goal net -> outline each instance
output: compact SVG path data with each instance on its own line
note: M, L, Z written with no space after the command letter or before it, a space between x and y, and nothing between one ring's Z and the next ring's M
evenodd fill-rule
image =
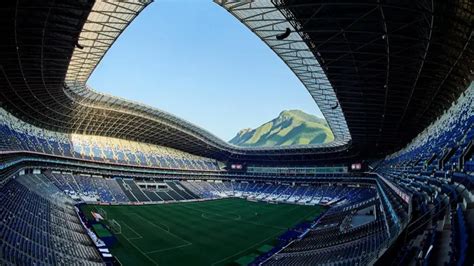
M109 222L108 223L110 228L114 234L120 234L121 232L121 226L116 220L112 219L107 221Z
M103 218L104 219L106 220L107 218L107 212L102 208L97 208L97 213L101 215Z

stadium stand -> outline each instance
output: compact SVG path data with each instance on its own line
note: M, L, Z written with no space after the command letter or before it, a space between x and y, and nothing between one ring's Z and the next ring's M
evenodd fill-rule
M78 198L82 196L85 196L90 199L98 199L103 202L129 202L128 198L120 188L115 179L106 179L98 177L85 176L75 176L71 174L59 174L49 173L47 175L52 182L60 189L73 198Z
M403 189L413 194L416 199L413 206L414 210L413 229L412 243L397 255L401 263L415 257L420 252L425 255L429 248L435 250L425 260L426 264L442 261L447 264L463 265L466 255L467 244L466 238L467 234L465 212L472 220L474 216L471 207L474 201L473 191L474 175L469 166L469 162L472 158L472 151L474 120L474 90L472 85L447 112L412 141L406 148L389 156L377 166L376 171L381 175L388 178L399 185Z
M378 176L365 175L371 182L365 183L348 174L336 175L338 181L328 181L313 179L309 182L280 181L271 179L266 181L244 180L248 178L245 173L237 174L243 180L237 181L219 178L176 178L144 179L78 174L70 172L46 171L41 174L29 174L5 181L1 188L2 202L6 203L2 210L2 220L5 226L1 233L5 240L2 246L2 261L12 263L35 263L58 264L79 262L86 265L100 264L102 259L75 215L73 204L77 202L96 202L120 204L156 202L164 202L241 197L250 200L331 206L329 210L281 247L261 256L261 262L265 265L296 265L319 264L358 265L373 264L376 260L383 261L383 253L391 247L403 230L410 230L405 245L395 253L396 265L418 260L419 254L427 254L422 263L441 261L449 265L462 265L467 258L469 227L473 217L472 206L474 198L472 192L474 176L470 168L472 160L472 144L474 113L473 107L474 91L472 85L443 116L424 131L402 150L372 164ZM25 149L35 147L35 151L55 154L63 149L61 145L49 145L58 142L51 139L45 142L40 141L37 133L29 137L21 136L23 142L18 140L7 143L4 147L11 148L12 143L23 144ZM123 154L128 158L143 158L143 153L131 153L122 148ZM97 153L103 149L95 150L97 139L92 142L90 152ZM186 167L183 161L174 160L173 166ZM42 215L35 218L31 216L32 210ZM407 201L404 195L411 195L411 201ZM34 229L41 233L34 234Z
M213 180L211 182L200 180L177 180L160 182L140 180L135 180L131 178L105 178L96 176L74 175L67 173L59 173L45 172L44 177L70 198L78 201L112 203L175 201L232 197L241 197L253 200L260 200L304 204L320 204L338 206L359 201L366 198L373 197L377 194L375 190L369 186L365 187L360 187L353 184L340 184L328 185L324 183L314 185L302 183L293 185L268 182L245 182Z
M209 182L197 180L193 182L189 181L181 181L182 185L202 198L216 198L232 196L258 200L286 202L290 203L311 204L327 204L335 206L351 202L356 201L360 198L364 198L376 193L373 189L334 185L330 186L326 185L314 186L306 184L297 185L283 184L284 185L267 182L237 182L217 181ZM305 192L303 196L302 191Z
M44 177L40 175L33 175L29 176L23 176L8 182L0 189L2 206L1 212L2 222L1 232L2 240L2 262L19 265L62 264L102 265L102 260L91 240L86 234L75 213L72 202Z
M114 138L96 136L72 134L73 135L62 134L33 126L21 121L4 110L0 108L0 138L3 140L0 149L4 151L14 150L36 152L99 162L104 162L149 167L196 170L218 170L217 161L185 153L171 148Z
M243 265L473 265L474 229L474 86L472 81L473 43L473 4L467 0L333 2L304 0L214 1L245 25L275 52L303 83L327 120L335 139L329 143L282 147L237 147L182 119L160 110L92 90L85 84L92 72L119 35L151 1L57 1L3 1L0 5L0 165L0 265L95 265L114 264L104 239L94 233L80 206L141 207L179 207L186 204L225 202L227 198L240 198L270 207L281 205L293 208L319 205L323 211L289 228L271 241L276 244L252 255ZM108 231L121 234L120 222L107 220ZM199 246L172 235L178 247ZM170 226L149 224L160 232L171 236ZM98 207L91 220L94 224L104 220ZM187 229L186 217L180 215L180 230ZM167 245L151 252L167 250ZM244 222L237 216L230 221ZM210 250L198 250L202 255Z

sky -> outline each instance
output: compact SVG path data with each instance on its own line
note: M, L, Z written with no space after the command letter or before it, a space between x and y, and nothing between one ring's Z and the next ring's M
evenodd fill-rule
M210 0L157 0L151 4L133 21L112 46L93 73L88 82L89 86L98 91L143 103L175 115L205 129L224 140L228 141L242 128L255 128L276 117L283 110L298 109L314 115L323 116L309 93L296 76L270 48L245 26L224 9Z

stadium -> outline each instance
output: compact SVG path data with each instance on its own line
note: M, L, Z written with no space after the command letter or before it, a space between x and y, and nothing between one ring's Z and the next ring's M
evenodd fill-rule
M0 4L0 215L0 265L474 265L474 135L473 34L474 2L467 0L390 0L385 1L261 0L248 1L214 0L214 4L259 38L299 79L323 114L335 138L329 143L267 147L242 147L228 143L199 126L159 109L96 91L87 86L90 76L114 43L141 12L154 4L151 0L129 1L4 0Z

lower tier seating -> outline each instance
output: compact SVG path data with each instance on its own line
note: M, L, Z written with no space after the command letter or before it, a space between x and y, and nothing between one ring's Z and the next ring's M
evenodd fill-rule
M0 190L0 199L2 203L0 210L1 228L0 226L1 250L1 265L102 265L102 260L89 237L85 234L84 230L77 217L71 202L57 189L53 186L49 186L40 176L22 176L14 180L8 181Z

